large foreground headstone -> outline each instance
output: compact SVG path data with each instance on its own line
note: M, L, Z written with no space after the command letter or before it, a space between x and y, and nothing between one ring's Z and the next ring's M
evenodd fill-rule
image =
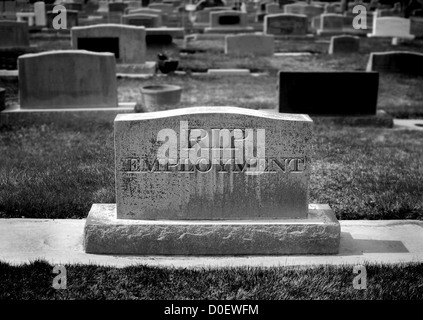
M244 34L238 35L229 35L225 37L225 54L234 55L252 54L259 56L272 56L274 53L274 35Z
M284 115L247 109L224 107L201 107L141 114L118 115L115 120L115 137L116 205L93 205L86 222L84 244L87 253L131 254L223 254L266 254L337 253L339 244L340 228L332 211L327 207L308 205L308 185L310 174L310 148L312 121L307 115Z
M26 22L6 21L8 20L0 21L0 48L8 48L29 47L29 40L28 25Z
M18 60L19 68L19 96L21 109L52 109L75 108L101 108L108 107L113 108L117 107L117 89L115 59L112 53L97 53L85 51L52 51L34 54L21 55Z
M423 76L423 54L418 52L396 51L391 51L389 52L374 52L370 54L370 56L367 67L367 71L389 72Z
M278 36L283 35L303 35L307 34L308 29L308 25L307 16L303 15L295 14L274 14L270 15L266 15L264 19L264 33L266 34Z
M279 112L288 113L303 113L315 115L329 115L338 116L361 115L376 115L378 91L379 75L377 72L281 72L279 74ZM358 91L353 90L359 87Z
M72 47L75 49L86 50L98 52L113 52L118 62L129 64L144 64L146 60L146 32L144 27L140 26L134 26L114 24L101 24L97 25L80 27L75 27L71 29Z

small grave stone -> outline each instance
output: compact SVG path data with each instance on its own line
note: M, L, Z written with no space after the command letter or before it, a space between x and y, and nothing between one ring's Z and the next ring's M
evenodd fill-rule
M301 113L315 115L347 116L356 115L375 115L376 111L378 94L379 74L376 72L281 72L279 74L279 112L288 113ZM352 89L351 85L360 85L360 94L356 94Z
M45 3L41 1L39 1L34 3L35 24L37 26L42 26L40 27L46 26L47 22L46 21L46 14Z
M274 36L270 35L244 34L239 35L229 35L225 37L225 54L234 55L238 55L251 54L259 56L272 56L274 53Z
M418 52L398 51L392 51L388 52L371 52L367 67L367 71L389 72L406 74L416 76L423 76L423 54Z
M146 28L157 28L162 26L161 16L160 15L141 13L135 13L133 14L123 15L122 18L122 23L128 25L139 26L143 26Z
M331 34L342 33L343 31L344 20L344 16L339 14L321 14L319 20L320 24L317 29L317 34L321 35L324 34Z
M277 14L275 15L266 15L264 22L264 33L266 34L278 36L281 35L303 35L307 34L308 27L307 16L303 15L291 14Z
M29 47L29 41L28 24L25 22L10 21L4 20L0 20L0 48L12 48Z
M70 51L52 51L34 54L26 54L18 57L19 83L19 97L21 109L52 109L75 108L117 108L117 91L115 57L110 53L96 53L85 51Z
M108 4L108 9L109 13L121 13L123 14L127 6L127 4L123 2L113 2Z
M126 64L144 64L146 61L146 32L144 27L114 24L98 24L98 25L75 27L71 29L71 39L73 49L80 49L98 52L110 52L114 53L118 62Z
M335 36L331 37L331 40L329 50L329 54L346 53L357 53L359 50L359 45L360 41L359 37L345 35L341 35L339 36Z
M171 4L157 3L153 3L148 5L148 8L153 9L161 10L164 14L170 14L173 12L174 8L175 7Z
M253 31L252 27L247 27L247 14L239 11L217 11L210 13L210 27L205 29L205 33L222 32L243 32Z
M63 29L65 33L69 29L74 28L72 27L78 26L79 22L79 12L74 10L66 10L66 18L67 28ZM47 24L48 28L53 29L53 21L54 19L57 15L57 13L53 13L52 11L48 11L46 15L47 17Z
M375 17L373 21L373 26L372 33L367 35L370 37L394 37L408 39L412 39L415 37L410 33L411 27L411 23L410 19L408 19L397 17Z

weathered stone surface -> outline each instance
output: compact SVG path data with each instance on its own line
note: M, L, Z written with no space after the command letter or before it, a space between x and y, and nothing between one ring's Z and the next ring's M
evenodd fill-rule
M22 109L49 109L72 108L88 108L117 107L117 90L115 56L110 53L96 53L80 50L82 51L52 51L34 54L26 54L19 57L18 61L19 67L19 93L20 105Z
M173 221L158 221L117 219L116 204L94 204L88 216L84 232L84 248L87 253L104 254L151 255L253 255L338 254L340 239L340 226L333 212L328 205L311 204L308 208L307 219L268 220L229 220L212 221L208 220L196 221L183 220Z
M243 34L239 35L229 35L225 37L225 54L241 55L246 54L251 54L263 56L272 56L274 53L274 37L271 35L244 34Z
M317 32L318 34L331 33L342 33L343 31L344 20L344 16L339 14L321 14L320 17L319 21L320 25L318 27Z
M400 38L413 39L414 35L410 34L411 26L411 21L408 19L397 17L375 17L373 20L373 26L372 33L367 35L370 37L396 37Z
M24 22L11 21L3 20L5 21L0 20L0 48L8 48L27 47L29 46L29 42L28 23Z
M307 16L303 15L295 14L274 14L270 15L266 15L264 19L264 33L274 35L276 36L281 35L303 35L307 34L308 29L308 25Z
M320 115L337 115L341 116L354 115L375 115L377 104L379 77L378 72L285 72L279 71L279 112L286 113L294 113ZM352 90L360 83L360 95Z
M119 219L166 219L173 220L184 219L205 220L229 219L305 218L307 214L308 194L308 184L310 171L309 144L311 138L312 120L306 115L283 115L262 111L239 108L223 107L203 108L199 107L140 114L118 115L115 120L116 199Z
M133 14L123 15L122 18L122 23L124 24L136 26L143 26L146 28L158 28L162 26L162 19L160 15L141 13L131 13Z
M410 33L416 37L418 38L422 38L423 36L423 17L411 17L410 26Z
M339 35L341 36L335 36L331 37L331 40L329 48L329 54L346 53L356 53L359 51L359 47L360 41L359 37L343 35Z
M80 49L101 52L111 52L115 53L117 61L122 63L143 64L146 60L146 32L144 27L140 26L133 26L114 24L99 24L97 25L78 27L74 27L71 29L72 47L75 49Z
M423 54L418 52L398 51L391 51L389 52L372 52L370 55L367 67L367 71L389 72L398 73L408 74L413 75L423 75Z

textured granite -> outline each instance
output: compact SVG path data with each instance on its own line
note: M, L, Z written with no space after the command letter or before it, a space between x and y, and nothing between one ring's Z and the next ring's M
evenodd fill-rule
M61 51L50 51L41 53L21 55L18 59L19 68L19 101L22 109L50 109L73 108L116 108L118 104L117 97L116 63L113 53L99 53L80 50L63 50Z
M164 220L137 220L117 219L116 204L94 204L91 209L86 222L84 233L84 248L86 253L105 254L146 255L285 255L308 254L338 254L340 239L340 226L333 212L328 205L313 204L309 205L307 219L267 220L231 220L210 221L204 220L180 220L176 221Z
M280 114L263 111L229 107L198 107L139 114L118 115L115 120L115 146L116 196L119 219L168 219L172 220L187 219L234 219L303 218L307 217L308 193L308 184L310 172L310 144L313 122L307 115ZM256 166L258 160L260 165Z

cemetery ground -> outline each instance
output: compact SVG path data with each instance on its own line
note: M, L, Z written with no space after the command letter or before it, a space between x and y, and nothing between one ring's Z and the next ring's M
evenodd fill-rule
M91 298L142 299L199 299L203 298L234 299L423 299L422 264L392 265L367 265L368 290L355 290L352 285L353 275L352 266L308 268L236 268L192 270L141 266L120 269L95 266L67 265L68 290L51 289L52 265L38 261L28 265L14 266L0 263L1 298L87 299ZM60 122L35 123L23 126L10 124L0 127L0 218L14 218L85 219L93 203L115 203L114 175L113 123L109 118L68 118ZM314 128L309 197L309 203L329 203L339 220L372 219L423 219L423 131L366 127L342 126L318 121ZM193 41L181 50L182 45L148 50L149 60L156 60L156 53L163 50L170 56L180 60L179 70L188 73L143 79L118 78L119 102L141 101L141 86L158 83L175 84L184 87L180 107L201 106L233 106L258 109L275 109L277 105L277 71L340 71L365 70L369 52L386 51L390 41L361 38L360 54L332 56L327 54L328 38L321 39L276 41L276 52L310 52L312 55L264 58L242 57L228 57L223 54L223 40ZM380 77L378 106L396 118L423 118L423 78L383 73ZM212 68L248 68L259 76L198 76L190 73L205 71ZM0 86L7 89L6 101L8 105L17 104L18 81L13 78L0 78ZM36 50L70 49L69 41L58 38L56 42L36 39ZM423 39L410 43L392 49L423 52ZM360 95L360 83L351 87L351 95Z

